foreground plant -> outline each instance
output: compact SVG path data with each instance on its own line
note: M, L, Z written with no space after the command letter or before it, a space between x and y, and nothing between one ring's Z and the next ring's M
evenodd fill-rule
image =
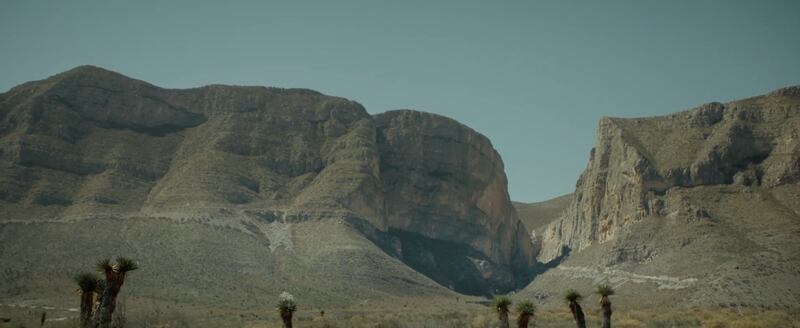
M93 327L98 328L108 328L112 323L112 317L116 308L117 298L126 278L128 272L138 269L138 265L133 260L119 256L113 266L108 258L100 261L97 266L98 270L105 275L105 288L100 297L100 304L96 313Z
M512 303L510 299L504 296L500 296L495 298L493 302L493 306L495 309L502 327L509 328L508 312L509 314L509 307Z
M95 294L101 294L105 285L96 275L89 273L81 273L74 277L74 281L77 283L80 296L80 307L79 328L87 328L91 327L91 321L94 308L95 298Z
M517 324L518 328L527 328L529 323L530 319L534 316L535 308L534 304L527 300L523 300L517 305L516 309L518 313L517 320Z
M283 292L279 297L280 299L277 305L277 310L278 310L282 320L285 328L292 328L292 318L297 306L293 296L287 292Z
M611 304L609 297L614 294L614 291L609 285L606 284L598 286L597 293L601 296L600 303L602 310L603 317L602 322L602 328L611 328L611 317L612 313Z
M586 328L585 317L579 302L582 298L581 294L574 290L568 290L565 296L565 298L568 303L571 312L578 328Z

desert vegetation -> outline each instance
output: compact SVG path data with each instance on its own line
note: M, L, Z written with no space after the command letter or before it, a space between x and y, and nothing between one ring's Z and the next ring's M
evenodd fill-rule
M565 296L567 302L571 313L578 328L586 328L585 316L581 306L579 302L582 298L581 294L574 290L568 290Z
M531 318L534 316L535 308L534 304L531 302L526 300L522 300L516 307L517 313L517 324L518 328L527 328Z
M88 328L120 328L125 326L124 316L114 318L114 313L117 308L117 300L128 272L138 269L136 262L131 259L119 256L114 263L109 259L104 259L98 262L97 270L105 276L101 278L94 274L86 272L77 275L72 279L78 286L77 291L80 297L79 315L72 323L71 327ZM46 312L42 312L40 326L45 326L46 320Z
M91 273L82 273L73 278L78 285L78 291L80 295L80 303L79 328L88 328L92 326L92 315L95 304L96 295L101 294L105 288L105 282L93 274Z
M277 305L277 309L283 323L283 328L292 328L293 320L293 314L297 309L297 305L295 301L293 296L287 292L283 292L279 297L280 299Z
M501 327L505 328L509 328L509 322L508 318L509 308L512 303L510 299L504 296L500 296L495 298L493 302L493 306L497 314L499 323Z
M597 287L597 294L601 296L600 304L602 311L603 318L602 323L602 328L611 328L611 317L612 313L611 304L609 297L614 294L614 291L608 284L604 284Z
M577 290L569 290L563 295L569 307L537 309L535 303L519 298L512 312L512 298L498 295L487 307L457 299L456 302L417 302L405 303L400 307L385 304L324 310L312 307L300 309L293 295L282 292L275 307L277 314L240 314L210 310L205 316L198 313L161 313L154 317L135 312L131 317L115 311L118 297L127 273L139 268L135 262L126 258L117 258L115 263L105 260L99 262L98 270L107 276L103 278L91 273L83 273L73 277L81 301L78 316L63 312L52 315L39 310L18 308L0 305L0 328L44 327L63 328L108 327L118 328L131 327L158 327L283 328L299 327L338 328L470 328L509 327L509 315L514 314L518 328L530 327L535 315L536 326L563 327L611 326L611 297L616 291L606 284L597 286L595 292L599 298L598 306L590 306L585 313L580 303L584 298ZM665 327L678 328L690 327L717 328L800 327L800 313L779 310L695 308L691 309L673 309L623 310L616 315L614 326L624 328Z
M105 275L105 287L99 299L99 305L94 314L93 325L94 328L110 328L112 321L112 317L117 305L117 299L123 285L128 272L138 269L138 265L133 260L122 257L118 257L115 264L111 263L110 259L105 259L100 261L97 266L98 270Z
M294 314L294 326L305 328L478 328L497 327L497 316L494 309L476 305L461 307L452 304L428 305L412 308L399 305L359 309L327 309L323 317L317 309L299 307ZM800 313L784 310L741 309L725 308L695 308L687 309L665 308L634 310L618 308L614 315L614 327L622 328L800 328ZM274 311L267 311L272 305L266 305L260 311L243 315L237 314L222 315L217 312L209 316L197 312L181 313L162 311L159 317L131 308L126 315L127 319L125 327L136 328L170 327L175 328L280 328L284 325ZM536 309L535 326L531 320L531 327L569 328L576 326L569 308L561 306ZM7 318L8 322L0 321L0 328L39 327L41 311L0 305L0 319ZM79 328L76 313L65 312L59 313L48 311L46 328ZM585 308L586 324L590 327L600 327L602 323L602 310L593 306Z

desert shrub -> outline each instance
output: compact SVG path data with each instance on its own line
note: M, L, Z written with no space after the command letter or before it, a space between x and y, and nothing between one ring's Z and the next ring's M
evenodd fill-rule
M647 327L645 324L637 319L631 318L624 318L620 320L619 320L614 323L615 326L619 328L643 328Z
M729 328L727 320L717 318L713 318L706 321L703 321L702 328Z
M482 314L474 316L470 322L468 327L473 328L479 328L490 327L494 322L494 318L484 314Z

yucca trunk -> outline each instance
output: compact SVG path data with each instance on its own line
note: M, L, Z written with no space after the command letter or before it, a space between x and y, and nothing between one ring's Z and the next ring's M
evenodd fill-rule
M85 292L81 292L80 317L80 328L89 328L91 327L93 307L94 307L94 292L91 291L87 292L83 291Z
M292 319L293 313L290 311L281 311L280 314L281 318L283 322L284 328L292 328Z
M611 328L611 316L612 314L611 303L607 296L603 296L600 303L601 303L602 312L603 316L602 323L602 328Z
M113 272L114 271L107 273L106 286L100 299L101 300L100 305L95 316L94 328L109 328L112 322L112 317L115 310L116 310L117 298L124 282L125 277L125 273Z
M93 328L97 326L100 320L100 313L101 305L102 305L105 292L104 293L105 289L103 289L103 291L99 294L97 299L93 305L91 319L91 321L88 326Z
M574 301L569 303L569 306L572 313L574 319L578 328L586 328L585 316L579 303L578 303Z
M518 328L527 328L529 323L530 317L531 316L526 314L520 313L517 319L517 322Z
M95 324L95 328L109 328L112 321L113 312L116 310L116 299L122 286L109 282L109 284L105 290L102 297L102 301L98 310L99 319Z
M508 311L509 310L503 309L497 309L498 317L499 320L502 328L509 328Z

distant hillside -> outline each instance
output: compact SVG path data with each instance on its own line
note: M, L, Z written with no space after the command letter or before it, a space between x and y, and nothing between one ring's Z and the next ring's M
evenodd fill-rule
M725 103L710 103L688 111L652 118L604 118L599 123L598 138L586 169L580 177L569 205L559 219L547 224L541 236L540 261L560 264L536 279L520 296L534 297L545 303L560 304L563 291L573 287L588 295L596 284L609 283L618 289L617 304L636 307L661 306L701 306L795 308L800 304L800 162L800 87L789 87L761 96Z
M566 209L572 198L572 194L568 194L540 202L532 203L512 202L512 204L516 210L519 218L524 224L528 232L529 231L534 230L538 231L542 227L557 219L560 215L562 211Z

